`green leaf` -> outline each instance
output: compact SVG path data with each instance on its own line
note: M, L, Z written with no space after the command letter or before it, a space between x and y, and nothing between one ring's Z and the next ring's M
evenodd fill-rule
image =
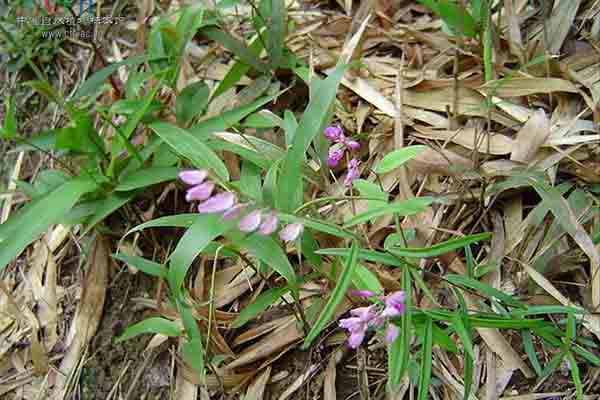
M412 283L411 276L407 268L404 268L402 272L402 288L406 295L406 312L401 315L400 322L400 334L390 347L388 355L388 389L394 393L399 386L402 379L405 374L409 364L410 356L410 347L412 339L412 332L413 328L411 307L412 299Z
M542 369L538 359L534 345L532 336L529 330L523 330L522 333L522 338L524 350L528 357L538 377L542 375Z
M233 53L243 62L251 66L260 72L264 73L268 72L268 67L263 63L260 60L254 53L248 49L248 45L242 42L223 30L213 27L207 27L202 30L202 33L210 39L219 43L224 47Z
M432 341L433 322L431 319L427 319L423 341L421 355L421 365L417 400L427 400L429 391L428 390L431 377L432 365Z
M277 208L284 212L289 212L297 208L302 201L303 185L301 174L301 166L305 159L305 154L314 138L320 131L330 114L330 110L336 98L337 91L347 67L339 65L333 73L321 84L318 96L312 96L295 132L293 143L284 160L279 178L278 191L276 198Z
M547 376L554 372L559 365L561 364L563 357L563 353L558 353L545 365L541 375L543 377L542 378Z
M192 312L192 308L180 299L178 299L177 302L178 310L180 315L188 337L188 341L183 346L183 354L185 361L189 363L198 374L200 381L203 381L205 370L204 360L205 354L203 346L201 333Z
M317 231L330 234L341 238L352 239L357 239L357 236L350 232L348 232L341 228L336 225L324 221L321 221L306 217L299 217L289 214L279 213L278 215L282 222L291 223L302 223L305 227L313 229Z
M259 204L262 203L261 176L261 171L259 167L252 163L245 160L242 163L240 178L240 189L243 194L258 202Z
M521 303L513 298L513 297L499 290L476 280L461 275L449 274L446 276L446 280L452 284L461 286L476 290L479 293L490 297L494 297L502 301L506 304L511 305L518 307L523 307Z
M193 214L181 214L162 217L140 224L126 232L123 238L133 233L146 229L150 228L169 227L174 227L187 228L191 227L194 223L198 221L201 216L200 214L195 213Z
M177 98L176 103L176 109L175 114L178 121L184 124L186 124L205 110L209 102L210 90L206 83L202 81L199 81L186 86L181 92Z
M456 315L452 320L452 326L463 344L465 352L472 357L475 358L471 336L464 323L462 317Z
M401 260L394 256L386 253L383 253L372 250L360 249L358 253L359 259L365 260L370 262L399 267L405 266L405 263ZM320 255L339 256L343 257L347 257L349 253L349 249L345 248L328 248L319 250L316 253Z
M460 5L450 0L417 0L422 4L431 9L434 13L440 17L451 27L456 31L470 37L475 37L477 34L477 24L474 19L468 11Z
M296 276L293 268L280 246L278 241L269 236L265 236L255 233L248 236L238 243L239 247L246 249L255 257L269 266L283 277L284 277L291 287L296 287Z
M176 292L182 287L189 268L196 257L210 242L222 234L229 228L231 224L223 223L221 214L200 214L189 229L185 233L178 243L177 246L169 258L169 282L172 286L171 289Z
M86 234L99 223L102 221L114 212L130 201L139 193L136 192L130 192L126 193L116 193L106 198L100 200L94 203L94 210L93 214L86 222L86 226L81 234L82 236Z
M163 122L158 122L149 126L154 131L180 155L187 158L195 167L212 169L218 177L226 181L229 181L229 174L227 169L222 160L204 143L199 139L187 131L171 124Z
M115 189L117 191L128 191L141 188L176 179L178 174L182 170L174 167L151 167L142 169L127 175L121 178L119 184Z
M16 109L15 104L13 99L10 95L6 102L6 106L4 122L4 126L0 130L0 137L7 138L12 138L18 136L17 128L16 113Z
M60 223L60 219L75 205L81 196L94 190L96 186L95 182L79 179L74 179L65 183L31 205L21 212L13 215L4 224L0 225L0 273L7 264L16 257L30 244L46 231L53 224Z
M273 100L276 96L266 96L248 104L222 113L214 117L205 120L195 125L189 129L190 133L200 139L207 140L214 137L211 135L215 132L222 132L227 130L238 123L243 119L264 105Z
M251 66L239 60L234 63L222 80L219 83L212 96L213 99L234 86L250 70ZM262 45L263 41L259 39L259 35L255 35L250 41L248 45L248 50L253 56L257 58L263 49Z
M130 66L135 66L143 63L146 59L146 54L140 54L110 65L96 72L81 85L72 99L75 100L81 97L93 94L104 82L110 75L117 71L119 67L127 65Z
M298 123L293 112L289 110L285 110L284 115L284 121L283 126L285 137L285 141L287 147L292 144L295 133L298 126Z
M428 248L397 248L389 249L389 252L399 257L410 257L414 258L433 257L441 255L473 243L489 239L492 235L489 233L480 233L446 241L432 246Z
M356 241L353 240L349 255L346 260L344 268L334 289L325 307L312 327L303 344L303 349L306 349L325 327L334 315L337 308L343 299L350 285L358 259L358 249Z
M149 275L154 276L165 279L167 278L168 270L164 266L160 264L146 259L138 256L132 256L121 253L112 255L114 256L112 257L123 262Z
M361 196L371 199L379 199L377 200L368 200L367 203L368 204L367 209L372 210L383 206L387 204L388 200L388 194L384 191L377 185L371 182L361 179L357 179L353 181L353 185L359 192Z
M408 161L414 158L428 148L424 145L413 145L396 150L386 154L382 160L378 164L374 171L379 174L384 174L398 168Z
M383 215L394 214L402 216L406 216L419 213L425 210L433 201L433 197L418 197L412 199L394 203L376 208L357 215L352 218L344 224L344 228L348 228L374 219Z
M571 352L566 352L565 355L569 363L569 367L573 380L576 390L576 396L577 400L583 400L583 386L579 369L577 362L574 356Z
M376 294L382 294L384 290L376 275L363 265L357 264L352 277L352 282L358 290L368 290Z
M244 308L240 313L237 319L232 324L232 328L239 328L258 315L260 312L265 310L276 301L284 295L291 289L288 288L273 288L266 291L259 296L251 303Z
M142 334L152 333L153 334L160 334L171 337L177 337L181 335L181 329L175 322L161 317L152 317L139 322L127 328L119 338L116 339L117 343L127 340Z
M270 62L269 66L271 69L275 69L279 67L281 63L284 49L284 43L286 35L286 6L284 0L270 0L270 11L268 15L269 25L267 30L268 34L267 47Z

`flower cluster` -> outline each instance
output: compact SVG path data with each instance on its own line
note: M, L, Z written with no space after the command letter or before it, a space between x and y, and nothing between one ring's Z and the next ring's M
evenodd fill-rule
M190 202L195 201L200 201L197 207L198 213L223 213L223 220L227 221L239 218L250 205L249 203L237 203L236 195L232 192L224 192L213 194L216 185L213 182L206 180L208 173L206 170L190 170L179 173L179 179L191 187L186 191L186 201ZM258 230L258 233L265 236L274 233L278 228L278 221L277 214L272 210L266 210L256 209L242 216L238 224L240 231L248 233ZM303 230L303 225L299 223L294 223L286 226L279 232L280 239L284 241L293 241L299 237Z
M350 152L360 149L360 145L357 141L347 138L344 134L342 128L338 125L327 127L324 131L324 135L332 144L329 150L328 163L329 168L333 168L337 167L344 156L347 149ZM347 165L348 171L343 183L347 186L351 185L353 180L357 178L360 174L358 167L360 165L360 161L356 158L352 158Z
M351 348L355 349L362 343L369 328L377 329L387 325L385 331L385 340L389 345L399 336L399 328L388 319L394 318L402 314L405 309L405 293L401 291L397 291L384 296L379 297L382 303L369 306L356 308L350 311L351 317L340 320L339 326L347 330L350 335L348 339L348 344ZM354 295L367 298L375 296L373 292L362 290L353 292Z

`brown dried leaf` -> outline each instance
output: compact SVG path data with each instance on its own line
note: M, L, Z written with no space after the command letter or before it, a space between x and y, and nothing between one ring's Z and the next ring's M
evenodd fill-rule
M549 121L544 110L539 108L531 117L518 133L512 150L510 160L524 163L528 163L533 159L537 152L544 143L550 134Z
M99 235L95 240L86 268L87 272L83 281L81 299L78 305L74 319L70 327L70 335L73 339L68 348L59 368L61 373L57 375L57 380L52 398L60 398L65 387L66 380L77 366L89 342L95 333L101 318L105 298L110 262L110 253L109 240Z
M269 366L250 384L243 399L244 400L262 400L263 398L266 386L269 381L272 368Z
M517 97L543 93L547 94L557 92L578 93L578 89L569 81L558 78L513 78L507 79L491 81L480 87L481 92L494 96L503 97Z
M514 144L513 139L501 134L494 133L488 134L476 128L462 128L456 131L444 130L438 130L419 125L413 126L417 132L410 133L414 136L430 139L449 141L455 143L472 150L477 147L477 151L484 154L501 155L508 154L513 150ZM477 145L474 144L477 140Z

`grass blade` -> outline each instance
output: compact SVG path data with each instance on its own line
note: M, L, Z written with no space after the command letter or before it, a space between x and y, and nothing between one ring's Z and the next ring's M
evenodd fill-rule
M433 201L433 197L420 197L399 202L372 209L355 216L344 224L344 228L347 228L370 221L376 218L384 215L393 214L403 216L413 215L424 211Z
M408 161L412 159L427 149L427 146L423 145L415 145L402 148L391 152L385 155L385 156L379 163L373 171L379 174L384 174L398 168Z
M311 329L303 344L305 350L329 322L333 316L337 307L343 299L346 292L351 283L355 268L357 264L358 256L358 250L357 243L353 240L350 251L345 263L344 270L341 274L328 302L317 320Z
M432 319L428 318L425 326L425 330L423 340L421 356L421 364L417 400L427 400L432 368L432 339L433 323Z
M154 317L146 319L128 327L118 339L117 337L117 343L137 336L142 334L151 333L156 333L172 337L176 337L181 335L181 330L175 322L161 317Z
M432 246L428 248L395 248L387 250L391 253L399 257L409 257L416 258L433 257L438 256L479 241L487 240L491 237L491 233L480 233L446 241Z
M153 130L180 155L188 159L195 167L202 168L210 168L221 180L229 181L229 173L221 158L216 155L208 146L199 139L187 131L165 122L158 122L149 126Z

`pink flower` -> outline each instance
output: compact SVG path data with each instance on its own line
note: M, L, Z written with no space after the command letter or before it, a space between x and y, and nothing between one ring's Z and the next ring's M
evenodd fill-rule
M211 197L198 205L198 213L217 213L225 211L229 209L234 205L236 197L233 193L229 192L222 192Z
M388 344L392 344L395 341L399 334L399 329L395 324L391 323L389 323L386 329L385 334L385 340Z
M258 209L253 211L241 219L238 226L242 232L252 232L256 230L259 226L261 222L261 211L262 210Z
M263 235L269 235L276 231L278 222L278 218L274 212L270 212L267 216L264 222L260 225L259 229L259 233Z
M210 182L205 182L189 189L186 194L186 201L190 202L193 201L200 201L208 199L211 195L215 187L214 183Z
M358 168L359 164L360 166L360 161L355 158L354 158L349 162L348 167L348 171L346 176L344 180L344 184L347 186L350 186L354 180L360 176L360 172Z
M304 227L301 223L294 223L286 226L279 232L279 236L281 240L288 242L296 240L303 231Z
M374 293L368 290L352 290L351 289L350 294L354 296L359 297L365 298L372 297L375 295Z
M207 170L189 170L180 172L178 176L180 180L189 185L199 185L204 181L208 174Z
M339 326L347 330L350 334L348 339L348 343L351 348L356 349L363 341L371 320L376 317L375 306L371 306L367 307L356 308L350 311L352 317L339 320Z
M327 161L330 168L335 168L343 157L344 155L344 150L339 148L335 149L334 148L330 148L329 152L329 156Z
M348 344L350 348L354 349L358 348L364 339L366 332L366 330L362 330L350 334L350 335L348 339Z
M329 141L334 142L340 142L344 137L342 128L338 125L334 125L336 126L330 126L324 129L324 135Z
M395 317L403 313L405 309L404 301L406 296L404 292L400 291L395 291L384 298L385 308L381 314L384 317Z
M360 148L360 144L356 141L352 140L349 139L344 142L346 146L352 150L357 150Z
M223 220L228 221L237 218L241 213L247 206L247 203L241 203L232 207L226 211L223 215Z

